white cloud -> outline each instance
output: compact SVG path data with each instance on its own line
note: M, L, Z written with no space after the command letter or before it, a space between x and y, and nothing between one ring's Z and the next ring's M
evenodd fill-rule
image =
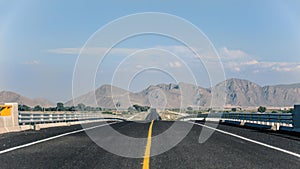
M283 72L300 71L300 63L294 62L275 62L259 61L249 54L241 50L231 50L225 47L220 50L220 56L226 69L236 72L240 72L242 70L255 73L268 71Z
M254 70L253 73L256 74L260 73L260 71L258 70Z
M279 72L285 72L300 71L300 63L283 62L282 62L271 62L273 63L269 65L272 70ZM263 61L262 65L264 63Z
M46 51L50 53L61 54L71 54L71 55L75 54L79 54L81 49L79 48L60 48L56 49L50 49Z
M174 61L176 62L171 62L170 61L169 66L173 68L178 68L182 67L182 64L178 61Z
M154 48L167 50L173 53L178 55L178 54L182 55L183 54L191 53L192 51L188 48L186 46L174 45L172 46L155 46Z
M238 72L240 71L240 68L239 67L235 67L232 69Z
M108 52L112 54L129 55L140 49L136 48L111 48L113 49L102 47L98 47L100 48L94 47L96 48L84 48L83 50L80 48L64 48L52 49L48 50L49 53L62 54L76 55L80 54L81 51L83 53L81 54L94 55L100 53Z
M143 66L141 65L136 65L136 68L139 69L143 68Z
M252 60L242 63L244 65L255 65L260 63L256 60Z
M250 58L250 55L245 52L241 50L231 50L226 47L222 47L224 48L221 48L219 52L220 54L221 59L224 60L240 59L246 59Z
M41 63L37 60L33 60L31 61L27 61L22 63L22 64L27 65L37 65Z
M104 47L96 47L92 48L84 48L83 50L80 48L64 48L50 49L46 52L58 54L77 55L81 52L84 54L92 55L100 53L108 52L108 50L110 54L125 55L127 55L126 56L138 51L138 50L142 50L149 49L149 48L112 48L112 49ZM171 45L173 46L157 46L151 47L151 49L157 49L156 51L154 50L153 50L155 53L152 54L157 54L158 49L159 50L163 50L168 51L173 54L180 57L184 57L189 56L190 58L193 54L194 56L193 51L192 51L188 48L185 46L175 45ZM194 49L192 49L196 51L198 50ZM151 51L150 49L148 52L150 51L151 53Z
M254 73L267 71L286 72L296 71L300 71L300 63L288 62L272 62L260 61L256 59L250 54L244 51L236 49L231 49L224 47L219 50L219 54L222 62L225 68L226 69L235 72L245 71L249 71ZM51 49L47 51L51 53L62 54L79 55L80 51L84 54L94 54L107 52L110 48L100 47L93 48L86 48L81 51L81 48L65 48ZM174 45L172 46L156 46L151 49L160 49L168 51L179 57L192 58L198 58L190 49L185 46L181 45ZM127 56L139 50L144 50L141 48L114 48L108 53L113 54ZM212 57L204 53L201 53L202 49L192 49L195 51L208 61L215 62L219 61L214 57ZM178 68L183 66L178 60L174 62L170 62L168 66L174 68ZM147 55L152 56L150 55L155 55L164 54L163 52L159 52L154 50L153 51L149 50L151 51L147 51ZM28 64L39 64L38 60L25 63ZM193 63L193 60L189 61Z

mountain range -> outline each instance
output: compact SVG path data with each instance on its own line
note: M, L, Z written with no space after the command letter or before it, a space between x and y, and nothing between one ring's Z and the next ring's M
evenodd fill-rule
M22 105L26 105L32 107L39 105L43 107L49 107L57 105L47 99L41 98L32 99L21 95L14 92L8 91L1 91L0 94L0 103L2 104L4 103L15 102Z
M256 107L260 105L271 107L290 107L297 103L300 103L300 84L265 86L261 86L251 81L239 79L230 79L222 82L211 88L205 88L187 83L171 84L163 84L151 85L142 91L134 93L118 87L109 85L103 85L94 91L93 91L71 100L65 103L65 106L77 105L77 104L82 103L89 106L97 106L105 108L113 108L116 106L126 109L134 104L156 107L161 107L174 108L191 106L192 107L198 106L205 107L209 107L213 96L222 96L226 97L226 105L245 107ZM17 102L20 104L25 104L32 107L36 105L40 105L44 107L55 106L55 104L45 99L30 99L14 92L2 91L0 94L0 103L9 102ZM222 88L223 85L226 88ZM225 90L225 95L223 95Z
M82 103L92 106L96 106L97 105L101 107L112 108L116 105L122 108L127 108L135 104L151 106L161 106L171 108L194 106L209 107L211 102L212 96L222 96L226 97L226 105L245 107L256 107L261 105L271 107L291 107L295 104L300 102L300 84L265 86L261 86L251 81L240 79L230 79L222 82L211 88L205 88L190 84L185 83L173 84L162 84L152 85L142 91L134 93L111 85L104 85L97 89L96 89L94 93L91 92L69 101L65 104L68 105ZM96 101L93 99L96 95ZM221 98L216 97L217 99Z

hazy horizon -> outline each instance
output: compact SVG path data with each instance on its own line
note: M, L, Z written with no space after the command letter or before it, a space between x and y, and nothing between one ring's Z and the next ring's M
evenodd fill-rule
M47 97L42 95L38 97L29 97L21 93L11 90L0 90L0 92L6 91L7 92L13 92L21 95L25 97L27 97L31 99L47 99L47 100L52 102L53 103L62 102L64 103L69 101L72 100L72 95L71 97L66 99L67 100L52 100L48 98ZM190 84L191 83L180 82L178 83L155 83L147 85L147 87L145 84L145 87L135 91L130 89L129 87L129 92L138 93L151 86L151 85L154 86L162 84L166 84L166 85L170 84L174 84L176 85L180 83ZM298 83L288 83L276 84L262 85L247 79L233 78L229 78L225 80L227 80L236 79L249 81L254 83L257 84L262 87L269 86L274 86L287 85L300 84L300 82ZM99 86L95 88L97 89L105 85L110 85L112 84L102 84ZM209 90L210 86L207 87L198 85L198 86ZM119 86L117 86L111 85L115 87L119 87L119 88L127 90L126 88L123 88ZM88 93L83 93L86 94Z

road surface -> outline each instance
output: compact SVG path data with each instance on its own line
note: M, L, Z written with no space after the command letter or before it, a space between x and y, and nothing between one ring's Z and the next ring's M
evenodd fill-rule
M202 122L199 125L194 125L186 137L177 145L172 149L162 154L153 157L149 157L149 162L148 167L157 169L162 168L170 169L183 168L187 169L202 168L247 168L251 169L255 168L260 169L264 168L269 169L281 168L300 169L300 150L300 137L266 131L264 132L252 129L223 125L219 125L217 130L205 143L201 144L198 141L201 130L210 126L209 124L204 126ZM0 169L17 168L92 168L115 169L115 168L142 169L145 165L145 158L126 158L115 155L103 149L93 142L81 128L80 124L74 126L43 129L39 131L28 131L16 133L9 133L0 135ZM123 122L110 125L120 133L133 137L140 138L148 138L150 123ZM154 121L152 124L152 131L151 136L156 136L165 131L172 126L173 122L163 121ZM101 132L110 128L106 124L100 123L89 124L91 127L98 126L92 129L95 132ZM143 153L148 145L146 141L144 146L138 147ZM109 142L119 138L109 137L105 137ZM179 122L183 125L193 125L186 122ZM152 141L152 147L156 146L157 142ZM51 138L53 139L35 142L46 138ZM52 136L59 136L56 139Z
M155 108L151 108L149 111L149 113L146 118L145 120L147 121L156 120L162 120L160 116L157 112Z

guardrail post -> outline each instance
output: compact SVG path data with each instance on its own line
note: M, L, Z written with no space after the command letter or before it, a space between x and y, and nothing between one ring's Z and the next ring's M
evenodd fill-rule
M34 116L32 112L30 115L30 120L33 124L33 120Z
M43 123L44 121L44 114L40 114L41 120Z
M293 116L293 128L297 130L300 130L300 105L294 105L294 111L292 112Z

